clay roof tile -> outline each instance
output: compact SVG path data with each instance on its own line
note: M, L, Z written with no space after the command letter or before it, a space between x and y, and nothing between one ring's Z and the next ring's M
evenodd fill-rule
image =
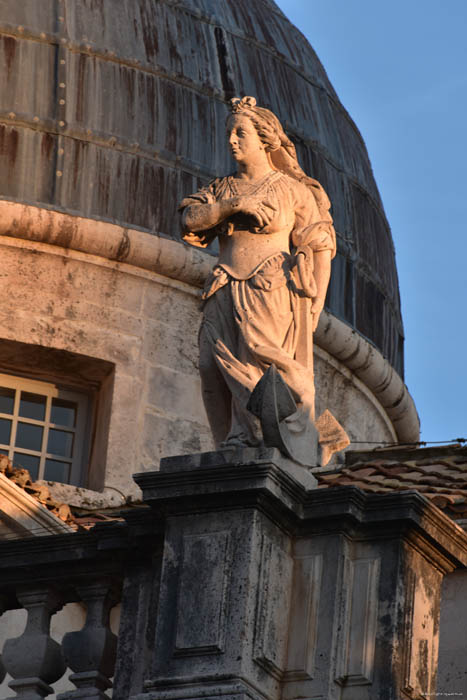
M459 446L445 446L442 450L436 448L435 455L432 448L419 448L410 453L402 454L395 459L393 453L385 459L382 453L376 460L371 452L359 454L359 461L347 464L341 471L326 476L316 473L321 487L348 485L356 486L365 491L377 493L396 491L416 490L429 498L431 502L444 510L453 517L462 517L467 511L467 449L462 447L463 453L459 454Z

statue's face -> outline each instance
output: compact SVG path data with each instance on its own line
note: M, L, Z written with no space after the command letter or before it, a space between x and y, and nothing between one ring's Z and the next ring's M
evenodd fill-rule
M256 160L260 154L264 154L264 146L255 127L251 121L247 116L240 114L230 116L227 125L227 132L230 149L234 159L238 162L242 162Z

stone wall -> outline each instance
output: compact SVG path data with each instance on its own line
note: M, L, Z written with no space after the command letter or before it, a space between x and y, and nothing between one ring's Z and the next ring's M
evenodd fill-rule
M131 474L146 468L157 468L160 455L201 451L211 447L211 439L201 403L197 367L196 335L199 320L197 291L186 285L118 263L109 263L103 259L32 243L27 245L10 239L7 245L2 245L2 274L0 285L3 300L1 334L3 339L77 354L111 363L114 375L108 436L98 435L99 441L107 441L106 462L94 465L97 470L105 470L105 480L102 473L89 475L88 485L115 487L127 493L132 489ZM80 378L70 376L69 381L80 383Z
M87 475L86 485L92 489L118 489L125 494L138 492L131 479L131 473L158 468L160 456L198 452L213 448L201 397L197 363L197 333L200 320L200 292L198 287L131 265L57 246L4 237L1 244L2 268L0 291L2 295L1 328L3 369L29 374L92 390L97 398L98 415L94 417L94 443L91 450L91 473ZM396 440L396 434L386 412L368 388L349 369L318 347L316 354L318 409L330 408L355 442Z
M440 644L439 653L438 684L437 689L439 694L449 694L460 697L467 697L467 670L465 621L467 617L467 570L457 570L447 575L443 581L441 605L440 626Z

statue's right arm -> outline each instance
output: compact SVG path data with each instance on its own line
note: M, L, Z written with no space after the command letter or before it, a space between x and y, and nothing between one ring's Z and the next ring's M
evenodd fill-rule
M194 232L209 230L239 211L239 203L238 198L231 198L218 201L211 204L191 204L184 209L182 216L182 227L183 233Z
M272 219L276 210L275 206L264 200L263 196L259 195L253 195L249 196L241 196L219 200L213 203L199 203L190 204L184 208L182 216L182 229L183 233L204 231L214 227L226 219L236 214L240 213L252 216L256 221L259 227L262 228L268 225Z

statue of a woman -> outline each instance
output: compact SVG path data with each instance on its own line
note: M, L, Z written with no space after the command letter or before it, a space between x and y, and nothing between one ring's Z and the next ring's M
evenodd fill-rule
M291 434L298 434L314 421L314 387L312 353L312 332L316 327L323 306L330 275L331 258L335 255L335 234L329 210L329 199L319 183L305 175L298 163L294 146L285 133L279 121L271 111L258 107L253 97L231 100L232 113L227 120L227 131L231 152L237 164L236 174L214 180L209 185L181 202L184 241L205 248L217 235L221 254L203 292L204 310L199 339L201 376L204 402L216 445L261 445L263 437L257 417L247 408L252 392L269 367L275 365L295 401L294 410L284 419Z

